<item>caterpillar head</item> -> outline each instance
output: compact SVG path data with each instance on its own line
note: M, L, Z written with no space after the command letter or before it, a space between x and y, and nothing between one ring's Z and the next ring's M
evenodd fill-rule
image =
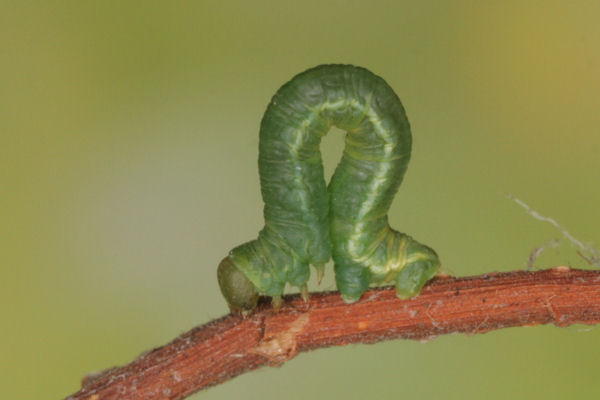
M235 264L230 256L226 256L220 263L217 270L217 277L221 292L228 304L232 312L246 316L256 307L259 298L259 294L254 285Z

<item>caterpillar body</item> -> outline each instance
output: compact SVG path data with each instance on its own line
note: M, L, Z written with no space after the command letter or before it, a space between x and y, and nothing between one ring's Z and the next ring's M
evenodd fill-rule
M336 284L345 302L356 302L370 285L395 284L398 297L407 298L416 295L441 266L435 251L389 226L387 214L394 195L401 183L410 158L412 138L409 123L399 98L384 80L366 69L350 65L320 65L297 75L278 90L267 107L260 126L259 171L264 208L265 226L258 234L258 238L234 248L219 264L217 276L221 290L232 311L246 314L256 306L259 293L272 296L274 308L278 308L286 284L299 287L305 300L308 295L306 287L312 264L321 278L325 264L333 256ZM346 131L344 153L327 187L325 180L319 144L322 138L333 125Z

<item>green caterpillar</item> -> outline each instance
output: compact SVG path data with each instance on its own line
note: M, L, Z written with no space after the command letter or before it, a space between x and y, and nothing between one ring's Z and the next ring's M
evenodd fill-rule
M303 298L308 297L306 284L310 275L310 264L316 268L319 278L323 276L325 263L333 256L336 283L344 301L351 303L357 301L370 285L395 284L398 297L407 298L418 294L425 283L435 275L440 265L438 257L432 249L391 228L388 223L387 212L404 175L410 158L412 137L404 109L398 97L383 79L364 68L348 65L320 65L297 75L277 91L267 108L260 126L259 170L264 209L265 225L256 239L236 247L219 264L217 276L221 290L232 311L247 314L256 306L259 294L271 295L274 308L279 308L286 283L300 288ZM347 132L343 156L328 186L325 181L319 144L322 138L333 125Z

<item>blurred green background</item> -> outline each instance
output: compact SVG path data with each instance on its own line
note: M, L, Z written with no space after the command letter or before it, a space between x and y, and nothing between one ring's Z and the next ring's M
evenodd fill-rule
M321 63L350 63L367 67L387 80L403 101L414 131L413 161L390 213L391 224L437 249L446 271L460 276L524 268L531 250L561 235L549 224L535 220L504 196L510 192L559 222L580 240L599 243L598 217L600 165L600 6L599 2L525 1L383 1L221 2L204 0L168 2L1 1L0 20L0 397L6 399L61 398L77 390L84 373L129 362L144 350L166 343L178 334L228 312L216 285L215 266L233 246L255 237L263 222L257 170L258 127L263 111L277 88L297 73ZM575 326L563 329L546 327L508 329L475 336L451 335L423 343L403 341L328 349L302 354L281 368L259 370L199 394L195 398L226 399L388 398L503 399L596 398L600 387L598 374L600 327ZM585 265L572 246L565 244L541 254L538 266ZM322 144L329 174L341 154L342 135L332 133ZM334 289L332 271L321 288Z

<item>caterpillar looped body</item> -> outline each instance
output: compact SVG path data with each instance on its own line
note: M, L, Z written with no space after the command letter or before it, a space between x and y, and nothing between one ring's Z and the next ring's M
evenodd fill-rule
M218 278L222 293L233 311L246 313L255 308L259 293L272 296L274 307L278 307L286 284L299 287L307 298L306 284L312 264L322 277L324 265L333 256L337 286L346 302L356 302L370 285L395 284L399 298L407 298L418 294L423 286L438 270L440 263L434 250L389 227L387 212L404 175L410 158L412 138L408 121L399 98L383 79L363 68L347 65L321 65L299 74L279 89L266 109L260 126L259 169L262 195L264 202L265 227L258 233L258 238L234 248L218 267ZM325 182L319 145L322 138L333 125L347 132L342 159L327 186Z

